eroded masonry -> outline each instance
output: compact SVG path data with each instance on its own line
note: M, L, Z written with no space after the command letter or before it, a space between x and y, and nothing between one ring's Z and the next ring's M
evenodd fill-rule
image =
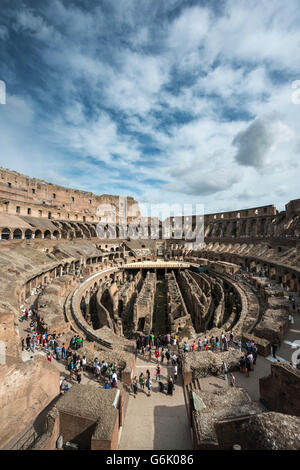
M125 423L133 376L137 375L136 340L140 337L170 335L173 350L180 359L180 373L194 449L232 449L234 445L244 449L300 449L300 420L300 355L295 352L299 334L293 326L299 317L300 274L300 199L288 202L285 211L279 212L272 205L204 216L204 243L200 248L184 237L150 240L151 220L135 228L141 236L119 238L119 196L99 195L65 188L27 177L12 171L0 169L0 339L4 345L0 369L0 449L53 449L66 444L85 449L118 449L120 428ZM73 384L67 392L62 393L60 381L63 366L68 371L68 364L55 359L55 348L52 352L53 360L47 360L48 352L40 341L38 351L30 344L35 328L41 336L53 337L59 347L72 345L74 336L84 340L79 354L87 359L83 374L88 383ZM227 364L228 374L239 370L241 355L250 340L256 344L261 374L254 393L241 386L211 390L207 385L207 378L221 379L223 361ZM115 365L119 387L106 390L93 378L95 359ZM115 207L117 226L115 238L108 238L109 227L105 220L111 208ZM218 348L212 342L204 349L205 338L221 339L224 334L235 339L227 348ZM127 224L140 216L138 202L128 196L126 201L130 209ZM33 330L24 314L26 310L37 312ZM275 345L279 349L281 361L271 360ZM102 223L105 237L97 237L97 223ZM175 217L170 220L171 233L177 223ZM106 204L108 209L99 214L98 207ZM24 346L29 335L29 349ZM158 223L159 234L163 220Z

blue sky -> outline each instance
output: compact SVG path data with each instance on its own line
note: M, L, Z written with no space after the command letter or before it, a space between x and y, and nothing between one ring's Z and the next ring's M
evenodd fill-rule
M0 22L0 79L6 83L7 93L6 105L0 105L0 165L56 183L101 194L107 193L133 196L143 203L186 203L203 204L206 213L244 208L273 203L281 210L288 201L299 197L300 106L292 102L292 83L300 78L300 5L298 0L246 1L122 0L118 1L54 0L41 2L37 0L2 0Z

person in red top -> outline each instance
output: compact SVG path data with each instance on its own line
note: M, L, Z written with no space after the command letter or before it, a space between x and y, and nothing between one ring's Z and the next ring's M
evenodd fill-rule
M157 360L157 364L159 361L159 350L157 349L155 351L155 355Z
M194 340L192 347L192 351L195 351L196 349L196 344Z

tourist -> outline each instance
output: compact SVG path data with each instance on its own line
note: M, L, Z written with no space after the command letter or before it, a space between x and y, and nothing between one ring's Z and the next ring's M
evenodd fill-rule
M251 372L251 363L248 357L246 357L245 360L245 376L248 377L249 375L250 370Z
M75 346L77 337L75 336L73 336L71 341L71 345L73 349Z
M165 355L167 360L167 365L169 365L170 359L170 352L167 350Z
M253 360L253 365L257 364L256 363L258 353L257 352L257 348L255 344L254 344L252 348Z
M198 342L198 351L201 351L202 347L201 343L201 339L199 337Z
M217 336L216 338L216 348L218 349L220 346L219 338Z
M82 379L81 375L81 371L79 370L77 370L76 374L76 378L79 385L81 382L81 377Z
M196 343L194 340L192 346L192 351L195 351L196 349Z
M60 387L62 391L68 391L70 387L69 386L69 385L66 380L67 379L63 379L61 383L61 386Z
M138 388L138 386L137 377L135 376L132 383L133 390L134 394L135 399L137 394Z
M144 390L145 382L145 378L142 372L141 373L139 377L139 381L141 389Z
M81 361L81 366L83 371L87 370L86 369L86 367L87 361L85 356L84 355Z
M185 340L183 348L184 352L185 353L189 351L189 346L187 342Z
M146 381L146 386L148 390L148 396L151 396L152 386L152 385L151 381L150 376L149 376Z
M100 377L101 371L100 366L98 361L97 361L94 368L95 372L96 381L100 382Z
M110 381L112 380L112 378L114 371L114 365L111 363L108 369L108 373Z
M100 366L102 376L106 376L105 375L108 369L108 363L103 360L101 363L101 368Z
M274 340L271 345L272 350L272 354L275 359L277 359L276 356L276 352L278 348L278 345Z
M72 351L70 347L71 346L69 346L66 353L66 359L68 360L72 355Z
M60 348L58 345L55 349L56 356L56 360L59 361L60 357Z
M32 349L33 353L35 353L36 347L36 340L37 342L36 337L34 334L31 341L32 341Z
M161 353L161 364L163 364L164 359L165 355L164 348L162 348Z
M111 384L112 388L117 388L117 374L115 371L112 376Z
M156 370L156 382L158 377L159 381L160 381L161 373L161 369L160 365L157 365Z
M245 359L242 355L239 361L240 369L241 372L244 372L245 368Z
M251 372L253 363L254 358L253 360L253 355L251 351L247 356L248 361L249 359L250 365L250 369L249 369Z
M50 363L52 361L52 357L50 351L47 356L47 359Z
M173 380L171 376L169 376L168 381L167 390L167 394L169 395L173 395L174 385Z
M238 342L238 346L239 352L242 352L242 342L240 339Z
M178 367L176 363L173 367L173 373L174 379L174 383L176 383L177 379L178 371Z
M67 379L62 379L60 382L60 389L63 391L68 391L70 387L69 386L69 385L66 380Z
M224 380L227 381L227 376L228 370L227 365L224 360L223 362L222 360L222 371L224 375Z
M294 317L291 313L289 316L289 320L292 326L294 323Z
M151 362L152 356L151 345L149 348L149 362Z
M233 388L234 386L235 388L236 382L235 376L231 373L230 374L230 384Z
M74 365L72 358L69 364L70 378L71 378L73 377L73 373Z
M159 360L159 356L160 356L158 348L155 350L155 356L158 364Z
M211 350L214 350L215 346L215 339L213 335L210 339L210 342Z
M107 389L111 389L110 388L108 381L106 379L105 383L105 387L103 388Z

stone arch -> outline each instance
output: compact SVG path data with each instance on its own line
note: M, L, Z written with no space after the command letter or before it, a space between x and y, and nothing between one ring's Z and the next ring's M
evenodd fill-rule
M26 239L30 239L32 238L32 234L33 234L32 230L28 229L25 231L25 237Z
M51 234L50 230L45 230L44 235L44 239L51 239Z
M10 239L11 235L11 233L10 229L6 228L2 229L1 235L1 239L6 240Z
M60 232L57 230L56 229L53 233L53 237L57 238L58 240L60 237Z
M86 316L86 303L85 296L82 296L80 303L80 309L82 314L85 319Z
M22 239L22 234L23 236L21 229L15 229L13 233L13 239Z
M42 238L42 234L41 230L36 230L35 233L35 238Z
M109 289L106 288L102 294L101 297L100 301L103 306L104 306L111 316L112 317L113 317L114 309L114 304L113 299L109 290Z

